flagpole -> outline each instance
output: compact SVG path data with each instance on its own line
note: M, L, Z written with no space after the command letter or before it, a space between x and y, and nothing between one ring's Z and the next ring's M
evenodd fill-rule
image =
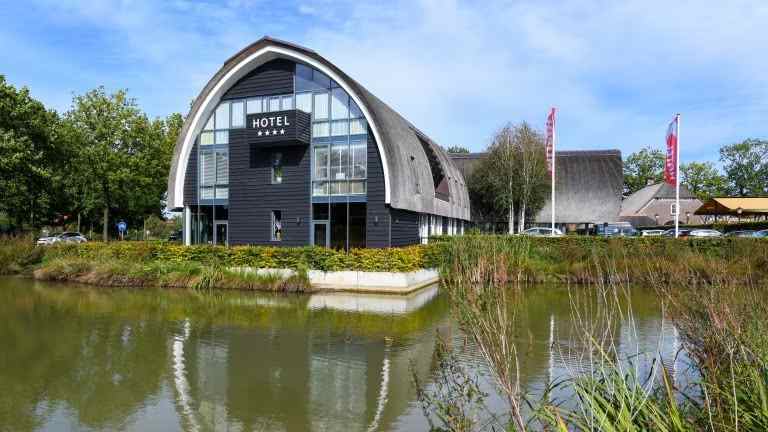
M552 141L551 184L551 236L555 237L555 182L556 160L556 111L554 107L552 110L553 119L552 122Z
M679 238L679 225L680 205L679 207L680 199L680 174L679 170L680 160L680 116L679 112L676 116L676 144L675 153L676 157L675 178L676 188L675 209L676 207L675 216L675 238Z

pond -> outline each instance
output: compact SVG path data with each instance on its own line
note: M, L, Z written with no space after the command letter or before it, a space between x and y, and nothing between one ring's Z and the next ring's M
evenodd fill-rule
M310 430L389 431L424 430L428 426L417 401L411 377L414 372L427 384L435 374L434 356L439 334L446 340L469 370L485 371L479 356L451 319L447 300L434 286L405 298L343 294L289 296L235 292L200 293L178 290L125 290L50 284L15 278L0 278L0 430L114 430L139 431L278 430L299 431ZM585 354L574 342L573 291L561 286L526 287L519 347L521 384L534 395L553 379L585 368ZM665 362L676 375L678 343L675 332L662 317L660 305L651 291L634 288L630 293L631 311L618 325L613 342L621 353L661 353ZM485 388L493 394L486 378Z

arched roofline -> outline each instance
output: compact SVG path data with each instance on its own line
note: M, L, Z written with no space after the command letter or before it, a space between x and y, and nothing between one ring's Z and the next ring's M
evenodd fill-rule
M264 37L227 60L205 87L195 101L185 121L175 147L168 184L168 208L181 208L184 204L184 186L188 161L197 136L201 131L206 121L219 103L225 92L248 73L265 63L277 58L282 58L306 64L322 72L338 83L349 95L361 110L375 139L383 168L386 204L391 203L391 188L387 157L379 129L368 103L361 95L353 81L347 77L336 67L313 51L286 42Z

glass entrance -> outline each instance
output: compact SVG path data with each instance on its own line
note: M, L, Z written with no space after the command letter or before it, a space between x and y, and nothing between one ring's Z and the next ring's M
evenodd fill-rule
M225 246L228 245L228 223L224 222L217 222L216 225L215 238L216 244Z
M313 221L313 234L312 238L313 242L313 245L317 246L328 247L330 242L329 221Z

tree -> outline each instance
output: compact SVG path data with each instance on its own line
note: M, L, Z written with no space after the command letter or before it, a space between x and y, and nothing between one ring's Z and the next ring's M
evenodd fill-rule
M449 153L466 154L470 153L469 149L466 148L462 146L452 146L447 149L448 154Z
M32 98L27 88L17 89L6 82L4 77L0 74L0 188L2 195L0 202L0 212L5 213L19 228L26 223L34 229L55 215L56 209L62 198L60 191L60 168L64 163L64 150L56 133L59 122L58 116L54 111L46 109L42 103Z
M626 194L631 194L641 189L651 183L655 183L663 181L663 173L666 157L664 153L660 150L647 147L639 151L629 155L624 162L624 188Z
M138 108L134 99L129 98L126 92L121 90L109 95L100 87L74 99L72 109L66 113L65 119L73 136L74 159L70 165L78 181L71 186L79 192L74 198L78 209L100 208L102 216L102 234L104 241L108 241L110 212L132 221L138 226L148 214L160 214L166 189L166 181L173 145L180 126L180 115L171 116L168 121L150 120Z
M728 189L731 194L742 196L761 195L768 193L768 141L756 139L747 139L739 143L723 146L720 150L720 157L726 176Z
M681 181L688 189L692 193L697 196L700 200L705 201L715 196L725 193L726 187L726 180L724 176L720 174L712 162L692 162L690 163L681 165L680 169L681 173Z
M515 219L517 215L520 228L524 227L526 215L536 214L543 204L548 186L546 174L544 145L540 134L535 131L525 122L517 126L507 124L496 133L488 149L488 156L479 162L467 181L468 187L474 210L482 217L495 219L506 218L509 233L513 234L515 230Z

